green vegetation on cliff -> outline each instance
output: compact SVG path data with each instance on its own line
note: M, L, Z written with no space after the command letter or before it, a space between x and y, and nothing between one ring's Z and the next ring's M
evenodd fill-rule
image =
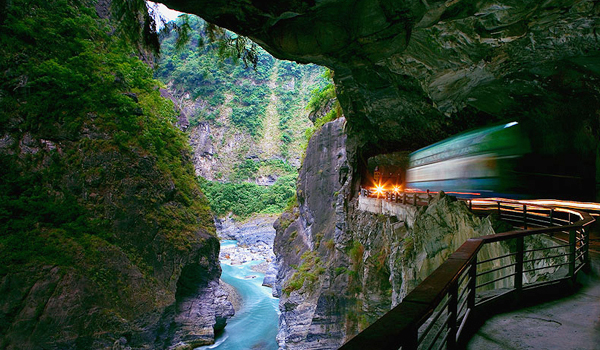
M160 97L159 82L153 79L151 69L139 59L139 52L118 35L114 35L114 28L96 14L93 4L78 0L13 0L6 5L7 14L0 26L0 72L4 78L0 81L0 265L0 280L22 286L9 292L0 288L0 328L6 330L21 309L41 307L33 319L20 319L20 325L12 329L18 336L21 326L47 333L52 325L34 326L40 319L53 320L42 305L20 305L38 302L18 294L51 275L38 275L43 267L58 267L61 276L68 275L75 286L61 285L66 294L72 286L85 295L88 304L61 305L71 299L67 297L54 302L65 308L59 325L70 325L71 317L89 325L88 339L142 331L126 323L142 315L151 315L143 323L157 322L162 308L173 302L178 279L183 267L197 257L202 247L212 246L203 253L210 254L214 240L214 227L207 201L200 191L192 166L187 137L174 126L176 115L172 102ZM71 336L53 338L34 333L31 339L49 344L69 340ZM0 343L6 345L19 340L8 335ZM91 343L82 342L81 347L92 348Z
M313 126L306 129L305 134L307 142L311 138L315 131L319 130L323 125L342 116L341 106L337 98L334 84L331 81L330 83L321 88L317 88L311 91L311 97L306 108L310 111L310 114L313 118ZM332 81L332 71L326 70L323 74L323 78Z
M296 268L296 271L289 280L287 280L285 285L283 288L283 292L287 295L296 290L298 290L304 287L310 290L314 287L319 278L325 271L324 265L321 261L321 259L315 251L306 251L301 257L302 262L300 266Z
M269 161L280 160L295 168L299 167L303 147L306 142L303 134L311 125L306 108L313 90L319 91L324 90L330 78L323 75L324 68L313 65L303 65L293 62L277 60L261 48L256 49L257 67L243 65L221 55L223 43L211 42L211 26L195 16L186 16L177 20L178 26L189 25L191 30L188 44L178 50L177 46L178 32L174 30L161 32L161 55L156 75L167 87L190 124L188 131L192 138L200 134L197 138L205 139L207 133L210 142L203 141L200 149L196 149L196 163L204 162L203 169L198 169L198 174L210 180L238 182L236 172L251 158L257 160L258 169L253 173L257 176L269 176ZM274 177L296 172L296 169Z
M255 213L278 213L283 211L295 193L295 182L305 139L305 131L311 124L308 114L324 107L334 93L332 85L326 85L331 78L322 67L277 60L262 49L256 49L257 63L256 67L248 67L222 55L223 44L209 40L214 28L195 16L184 16L177 19L177 27L189 26L189 42L182 47L178 47L179 31L168 28L161 33L161 56L155 76L166 84L177 105L189 120L190 126L187 130L192 140L197 166L197 174L204 178L202 186L216 215L223 216L231 213L243 219ZM271 182L276 180L272 186L261 186L256 183ZM311 95L314 100L307 109Z
M256 213L273 214L283 212L290 200L294 199L297 175L291 174L278 178L274 185L270 186L262 186L252 183L245 182L239 183L220 183L216 181L208 181L204 180L202 188L209 199L211 207L216 216L222 217L231 212L235 215L244 218Z
M38 244L49 252L56 250L56 259L64 259L71 250L62 253L61 243L89 240L89 234L111 241L118 240L107 214L109 204L103 196L109 193L123 180L128 179L132 185L152 191L152 185L169 181L174 188L169 199L181 204L183 210L205 212L190 165L182 154L187 152L186 137L173 126L175 114L171 102L161 98L149 67L138 59L130 47L109 34L111 29L97 18L94 12L75 1L39 2L32 4L35 14L26 6L15 1L2 28L0 39L5 50L0 69L6 78L1 83L2 90L0 124L4 142L0 159L3 169L0 187L0 221L4 229L1 238L3 251L7 252L8 262L21 263L34 259L54 259L52 254L38 254ZM160 219L168 214L159 204L167 199L165 193L155 198L147 198L141 190L136 200L139 213L152 214L152 221L160 221L170 237L185 249L182 235L195 229L195 222ZM48 236L57 236L58 248L48 244ZM139 169L155 174L157 178L144 178ZM122 169L103 161L119 162ZM23 234L27 234L28 240L23 240Z
M177 19L176 23L180 26L186 25L190 27L189 41L181 50L177 46L177 30L162 34L161 47L161 58L156 74L157 78L171 85L174 91L189 93L192 100L200 98L213 107L225 104L232 109L230 121L236 126L244 129L254 137L260 133L266 106L265 100L270 92L269 88L266 83L270 76L270 72L275 59L261 49L258 54L258 63L255 70L251 67L236 63L232 58L225 58L220 54L222 43L209 43L207 28L207 23L195 16L187 15ZM202 121L212 121L216 120L215 111L209 108L190 116L190 125L196 125Z

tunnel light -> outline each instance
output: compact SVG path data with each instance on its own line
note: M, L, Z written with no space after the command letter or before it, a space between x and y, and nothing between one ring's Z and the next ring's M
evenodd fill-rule
M515 121L513 122L507 123L504 127L504 128L508 128L518 124L519 123Z
M375 188L374 193L378 195L379 197L379 195L383 195L385 190L384 186L380 185L376 185Z

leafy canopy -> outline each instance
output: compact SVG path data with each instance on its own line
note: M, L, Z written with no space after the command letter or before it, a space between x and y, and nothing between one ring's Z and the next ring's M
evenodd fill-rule
M265 213L270 214L283 212L290 200L294 199L296 185L297 175L293 174L279 177L273 186L260 186L256 184L244 182L240 183L222 183L215 181L209 181L202 179L201 184L202 189L207 196L209 200L211 208L215 214L220 217L226 216L230 212L239 217L245 218L256 213Z

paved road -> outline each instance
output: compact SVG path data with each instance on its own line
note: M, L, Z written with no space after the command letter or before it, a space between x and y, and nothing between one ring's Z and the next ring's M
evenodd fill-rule
M600 253L591 252L592 272L587 274L580 274L578 280L582 285L575 294L562 299L495 316L486 321L468 344L467 349L476 350L482 349L489 350L553 349L586 350L600 350Z

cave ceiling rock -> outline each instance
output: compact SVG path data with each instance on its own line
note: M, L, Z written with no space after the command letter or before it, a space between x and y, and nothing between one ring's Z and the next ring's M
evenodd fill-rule
M363 153L379 153L388 150L412 150L467 128L478 126L489 121L506 119L532 107L526 96L536 96L536 103L554 98L563 91L565 70L578 70L577 79L587 79L587 83L579 84L567 81L574 89L595 87L594 95L599 96L597 87L599 52L600 2L589 0L453 0L446 1L418 0L289 0L278 1L256 0L160 0L167 6L180 11L196 14L208 21L249 37L279 59L324 65L334 70L337 94L348 122L349 144L360 146Z

